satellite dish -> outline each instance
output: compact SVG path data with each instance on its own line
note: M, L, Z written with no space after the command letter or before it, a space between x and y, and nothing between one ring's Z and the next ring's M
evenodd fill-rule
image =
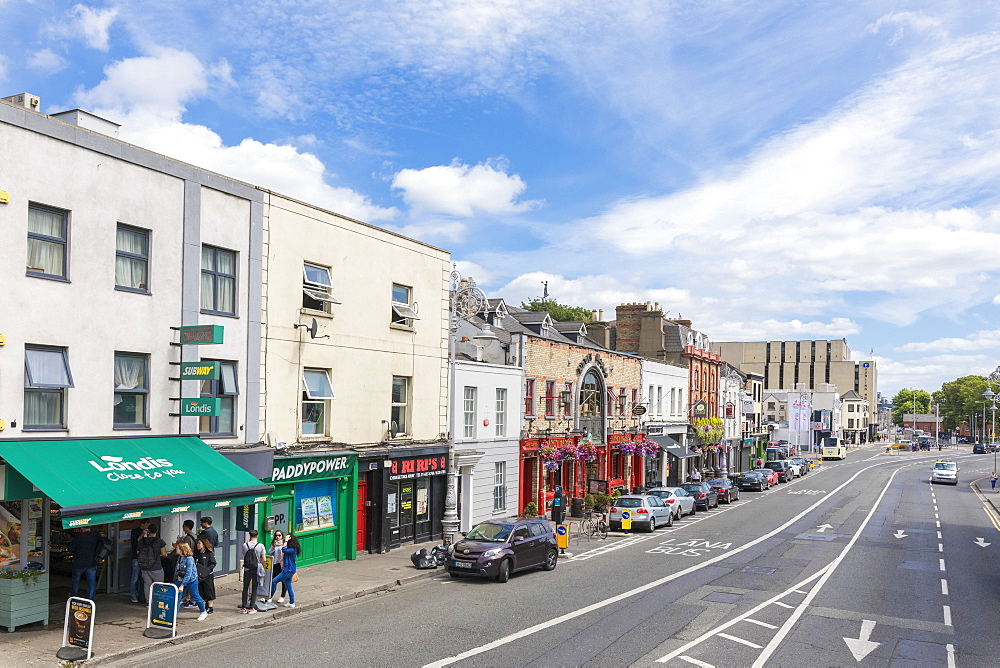
M318 321L314 318L312 318L311 325L307 328L311 338L313 339L317 338L318 330Z

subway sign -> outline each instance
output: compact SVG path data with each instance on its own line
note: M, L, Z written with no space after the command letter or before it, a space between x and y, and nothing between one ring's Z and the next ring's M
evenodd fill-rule
M219 416L221 412L221 398L181 398L181 416L203 416L212 417Z
M214 361L202 361L198 362L181 362L181 379L214 380L219 379L221 366L220 362Z

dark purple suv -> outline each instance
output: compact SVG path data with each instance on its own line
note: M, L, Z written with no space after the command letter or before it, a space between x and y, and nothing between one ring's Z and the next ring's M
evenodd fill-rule
M511 518L486 521L475 526L463 539L452 546L446 564L446 569L452 577L471 575L494 578L499 582L507 582L512 572L538 567L550 572L557 566L558 552L555 536L548 520L535 518Z

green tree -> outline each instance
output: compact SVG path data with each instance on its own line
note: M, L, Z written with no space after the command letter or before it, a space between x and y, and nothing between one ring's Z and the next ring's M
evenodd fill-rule
M557 303L551 300L545 300L537 298L528 303L521 302L521 307L527 310L539 312L544 311L549 313L553 320L558 321L575 321L590 322L592 315L591 311L582 307L571 306Z
M942 417L942 429L949 432L961 424L971 422L972 415L981 415L983 399L982 395L987 386L985 376L971 375L958 378L953 381L943 383L942 388L933 394L934 401L939 405L939 413Z
M893 408L892 413L893 423L897 426L904 426L902 418L903 414L927 414L931 412L930 407L931 397L929 393L923 390L902 389L893 398Z

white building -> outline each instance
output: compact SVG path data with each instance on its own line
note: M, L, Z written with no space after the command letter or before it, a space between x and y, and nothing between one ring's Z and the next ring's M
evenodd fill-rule
M836 386L824 383L819 384L816 389L810 389L800 383L792 390L773 390L765 391L763 402L763 418L765 423L770 425L772 430L771 443L787 443L793 445L801 452L808 452L815 449L824 437L831 436L843 437L841 422L842 417L841 402Z
M647 409L640 419L642 428L650 438L659 443L665 449L659 455L646 457L646 480L664 484L679 484L684 481L688 472L686 464L696 456L686 448L689 423L687 412L688 402L688 367L679 365L642 358L641 371L641 405Z

